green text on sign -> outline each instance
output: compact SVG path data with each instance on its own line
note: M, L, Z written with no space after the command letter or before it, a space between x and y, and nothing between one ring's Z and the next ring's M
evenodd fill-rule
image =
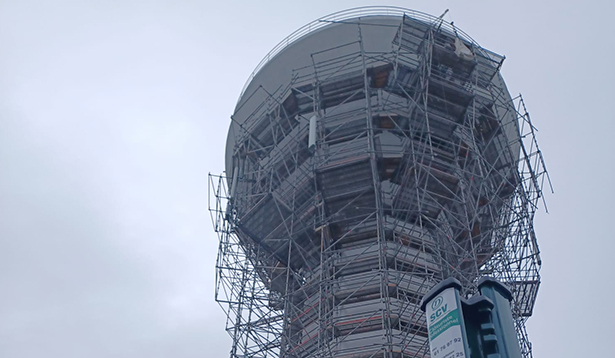
M434 324L429 327L429 335L430 341L434 339L449 328L456 325L460 325L459 316L459 310L455 309L447 314L445 317L438 322Z

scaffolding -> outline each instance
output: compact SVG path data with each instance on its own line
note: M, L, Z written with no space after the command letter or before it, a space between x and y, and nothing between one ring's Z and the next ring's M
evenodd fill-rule
M232 173L209 176L210 214L220 241L216 267L216 298L227 314L226 328L233 340L230 357L429 357L426 323L418 302L434 284L451 275L462 282L465 296L474 294L479 277L490 275L509 285L514 295L513 308L524 358L532 355L524 324L531 314L540 282L540 255L532 222L549 177L521 94L512 100L499 73L504 57L482 48L453 26L437 18L399 8L370 8L334 14L309 27L352 26L357 30L356 40L311 53L312 65L294 69L291 81L271 92L259 87L260 96L244 93L238 107L254 99L259 101L238 125L232 155ZM368 52L362 34L368 26L391 26L391 19L397 21L389 52Z

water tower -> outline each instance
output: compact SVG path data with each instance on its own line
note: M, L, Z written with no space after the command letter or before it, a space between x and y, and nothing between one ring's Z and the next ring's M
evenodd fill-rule
M466 295L474 293L479 277L490 275L507 284L513 293L513 310L524 356L532 355L524 326L532 311L540 281L540 255L532 224L546 171L522 97L510 95L499 71L505 58L480 46L465 33L442 19L411 10L392 7L367 7L335 13L302 27L274 48L253 72L241 94L232 117L226 147L226 175L211 176L211 210L220 241L218 257L216 297L227 313L227 329L233 340L231 357L429 357L425 319L419 307L420 298L435 284L450 276L461 281Z

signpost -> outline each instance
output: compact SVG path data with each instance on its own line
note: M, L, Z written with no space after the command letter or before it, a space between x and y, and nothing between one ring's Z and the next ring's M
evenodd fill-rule
M522 358L521 352L515 329L510 303L513 297L511 291L496 279L485 277L479 280L477 284L480 294L474 296L467 300L460 298L461 283L453 278L448 278L435 286L423 297L421 308L426 314L431 358Z
M421 308L426 311L426 315L431 353L431 358L462 358L469 357L469 351L465 332L463 316L459 294L461 287L460 282L453 278L449 278L434 287L423 299L421 304Z

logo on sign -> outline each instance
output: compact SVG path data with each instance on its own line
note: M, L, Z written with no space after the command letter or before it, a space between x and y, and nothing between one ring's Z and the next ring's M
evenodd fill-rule
M435 310L442 304L443 300L442 296L438 296L432 301L431 306L432 310Z
M433 300L431 304L431 308L433 312L430 316L430 322L434 322L435 320L439 318L446 313L447 309L447 304L442 305L444 301L443 297L442 296L438 296Z

